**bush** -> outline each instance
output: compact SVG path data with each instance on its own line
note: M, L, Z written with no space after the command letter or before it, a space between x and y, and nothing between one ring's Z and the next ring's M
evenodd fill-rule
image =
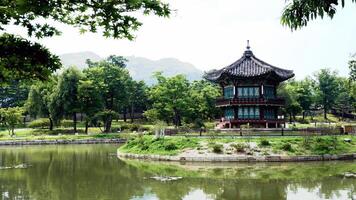
M260 146L270 146L270 142L268 140L264 139L262 139L259 143Z
M245 152L246 145L241 143L236 143L238 144L235 143L230 145L230 146L234 148L237 152L241 152L239 153Z
M139 124L133 124L123 123L125 124L120 125L121 131L127 130L132 131L149 131L151 130L147 127L145 127Z
M281 148L282 150L287 151L293 151L292 146L290 143L284 143Z
M214 154L215 153L222 153L223 151L223 145L221 144L213 144L212 146Z
M169 143L165 144L164 149L168 151L176 150L177 149L177 145L176 147L175 143L171 142L167 142Z
M73 127L74 124L72 120L61 120L60 122L60 126L65 127Z
M310 122L310 120L306 118L302 119L304 118L297 118L296 121L302 124L309 124Z
M338 146L340 148L342 147L339 145L338 144L337 138L332 137L328 136L330 137L323 137L325 138L318 137L314 140L316 141L312 147L312 149L315 153L320 154L329 154L336 150L336 146Z
M28 125L29 128L49 128L50 126L50 122L48 118L41 118L30 122Z

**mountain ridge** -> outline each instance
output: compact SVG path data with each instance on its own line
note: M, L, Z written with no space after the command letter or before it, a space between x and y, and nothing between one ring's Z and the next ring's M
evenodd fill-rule
M161 71L166 76L173 76L179 74L184 74L190 81L202 79L203 72L192 64L188 62L183 62L176 58L171 57L154 60L143 57L135 56L127 56L127 68L134 80L143 80L147 84L151 85L156 82L152 76L154 72ZM93 61L99 61L105 59L98 55L93 52L89 51L83 51L85 52L68 53L60 55L59 56L62 62L65 67L72 66L76 66L82 70L87 67L86 62L87 58Z

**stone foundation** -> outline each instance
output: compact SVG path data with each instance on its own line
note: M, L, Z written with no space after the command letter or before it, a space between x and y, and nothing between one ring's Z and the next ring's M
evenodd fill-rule
M0 141L0 146L15 145L44 145L63 144L100 144L119 143L125 143L126 141L126 139L81 139L79 140L26 140L20 141L22 140L16 141Z
M217 155L212 157L202 156L192 156L188 157L180 156L175 156L153 155L147 155L124 153L118 152L118 157L133 159L149 160L154 161L176 161L199 162L294 162L317 161L341 160L352 160L356 159L356 153L351 154L331 155L321 155L299 156L251 156L235 155L237 156L231 155Z

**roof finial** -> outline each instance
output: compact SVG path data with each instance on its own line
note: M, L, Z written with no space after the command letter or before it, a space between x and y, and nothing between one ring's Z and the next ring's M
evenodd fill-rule
M246 47L249 51L250 47L249 40L247 40L247 47Z

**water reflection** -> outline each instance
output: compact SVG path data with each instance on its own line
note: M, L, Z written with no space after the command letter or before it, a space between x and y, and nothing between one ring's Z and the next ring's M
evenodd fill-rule
M169 200L192 199L255 199L275 199L350 199L356 196L356 179L345 178L341 175L346 172L356 172L356 162L297 163L247 164L199 164L185 163L184 165L167 163L154 163L135 161L121 160L108 154L116 152L117 145L65 145L59 146L0 147L0 166L9 166L24 163L31 164L31 168L23 169L16 169L0 170L0 192L2 199L92 199L130 199L141 200L156 199ZM169 182L161 182L149 178L155 175L182 176L181 180Z

